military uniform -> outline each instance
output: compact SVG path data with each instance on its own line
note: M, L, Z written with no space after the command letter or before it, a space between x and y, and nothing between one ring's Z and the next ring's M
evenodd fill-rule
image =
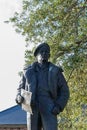
M30 115L30 121L31 125L30 126L30 130L41 130L42 126L44 129L45 130L57 130L57 114L58 114L63 111L63 110L67 103L69 96L69 89L67 85L66 81L62 73L60 68L50 62L47 62L44 66L40 67L38 62L35 62L25 70L25 72L21 81L18 89L18 93L20 93L21 88L26 89L24 90L31 91L32 93L32 101L34 104L32 108L33 114L34 115ZM55 106L57 109L58 110L56 115L52 113L52 111Z

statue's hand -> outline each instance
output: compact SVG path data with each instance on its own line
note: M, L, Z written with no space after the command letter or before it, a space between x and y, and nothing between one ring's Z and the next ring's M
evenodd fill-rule
M17 95L15 100L17 104L21 105L23 103L24 99L19 93L18 95Z
M52 111L53 114L56 115L60 113L60 111L58 107L54 106L53 110Z

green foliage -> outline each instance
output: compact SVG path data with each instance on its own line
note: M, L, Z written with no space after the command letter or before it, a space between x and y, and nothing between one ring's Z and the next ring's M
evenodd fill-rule
M31 1L27 0L23 0L23 9L21 13L16 12L13 17L14 18L10 18L9 22L12 22L15 27L16 31L16 32L20 33L25 37L27 48L25 52L25 61L26 65L29 64L35 60L35 58L33 58L33 53L34 49L39 42L47 41L51 48L51 56L50 60L57 64L58 64L62 65L66 79L67 79L70 90L70 98L68 103L64 111L58 117L59 126L59 130L86 130L87 128L87 103L86 99L87 95L87 1L85 0L48 0L43 0L45 1L39 0L33 0ZM29 46L33 46L31 51L29 47Z

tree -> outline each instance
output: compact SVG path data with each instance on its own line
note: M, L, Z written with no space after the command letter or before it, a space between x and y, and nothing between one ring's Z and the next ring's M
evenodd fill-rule
M16 32L20 33L24 36L25 36L26 43L28 50L26 48L25 56L26 64L28 64L32 62L33 58L32 58L33 53L32 53L34 49L39 42L47 41L48 43L51 47L51 59L54 63L62 65L64 69L64 73L70 87L70 99L65 111L61 114L60 115L60 119L61 119L59 124L61 130L63 129L61 124L63 123L64 130L72 129L75 130L75 129L84 130L87 128L87 122L86 118L87 112L86 106L87 84L87 74L86 76L87 70L87 18L87 1L85 0L72 0L74 1L68 0L43 0L45 1L37 0L33 1L35 0L30 1L26 0L23 0L23 9L21 13L15 12L14 16L9 21L13 23L13 24L16 28ZM33 45L32 50L29 50L29 46L30 46Z

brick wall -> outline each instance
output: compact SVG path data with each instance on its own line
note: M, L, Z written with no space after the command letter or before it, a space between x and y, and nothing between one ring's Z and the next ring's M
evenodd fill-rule
M10 126L0 126L0 130L27 130L27 127L25 126L12 126L14 127Z
M27 128L0 128L0 130L27 130Z

